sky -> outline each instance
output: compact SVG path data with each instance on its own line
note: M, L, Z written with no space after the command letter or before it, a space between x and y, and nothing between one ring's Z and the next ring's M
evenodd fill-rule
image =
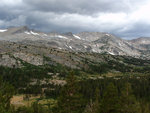
M75 33L87 31L92 32L105 32L109 33L114 34L119 37L126 39L131 39L141 37L150 37L150 0L1 0L0 7L0 28L7 28L13 26L27 26L30 28L46 32L50 32L54 31L63 33L66 32L71 32Z

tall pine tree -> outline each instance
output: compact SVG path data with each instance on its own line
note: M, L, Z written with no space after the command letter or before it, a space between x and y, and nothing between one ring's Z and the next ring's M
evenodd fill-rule
M10 99L11 99L14 93L14 88L10 85L9 84L4 82L1 77L0 75L0 113L10 113L11 111L10 103Z
M118 91L114 84L112 83L110 83L107 87L104 93L103 98L101 104L101 108L100 106L101 110L100 108L100 113L121 113L120 110L120 106L121 108L120 103L119 96L118 95Z
M100 97L100 91L98 87L97 87L95 91L95 97L93 102L92 98L86 107L84 113L99 113L100 107L100 101L99 103Z
M121 99L121 112L124 113L141 113L141 110L139 102L137 102L135 96L134 96L132 91L131 84L130 83L126 83L124 88L122 89L121 94L120 101Z
M67 83L62 90L60 96L58 100L58 108L59 113L82 113L84 109L85 105L84 107L84 102L83 97L79 92L79 86L77 86L77 82L75 77L73 73L71 73L67 78Z

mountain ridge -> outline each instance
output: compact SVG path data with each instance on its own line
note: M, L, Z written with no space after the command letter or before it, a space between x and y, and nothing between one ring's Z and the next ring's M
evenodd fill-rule
M53 32L45 33L40 31L36 31L27 27L28 26L21 26L19 27L13 27L3 30L2 28L0 31L0 40L3 41L7 41L19 43L26 43L34 45L44 45L47 47L51 47L77 52L90 52L103 53L107 53L113 55L123 55L130 56L138 58L148 58L149 60L150 52L150 38L144 38L144 37L131 40L126 40L111 34L103 32L82 32L74 34L70 32L66 33L59 33Z

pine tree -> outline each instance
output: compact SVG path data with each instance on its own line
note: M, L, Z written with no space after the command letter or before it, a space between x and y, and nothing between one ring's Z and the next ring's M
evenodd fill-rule
M10 85L8 83L4 83L1 77L0 78L0 112L3 113L10 113L11 109L10 103L10 99L11 99L14 93L14 88Z
M150 113L150 107L149 103L146 102L142 100L142 102L140 102L141 109L141 113Z
M141 113L140 105L138 101L137 103L135 96L134 96L132 91L131 84L127 83L126 83L124 88L122 89L121 94L121 99L120 97L121 103L121 112L124 113Z
M99 101L100 99L100 92L99 88L96 88L95 95L95 101L90 100L90 102L86 107L84 113L99 113L100 105Z
M97 86L95 93L95 100L93 110L94 113L99 113L100 107L100 102L99 104L100 100L100 91L98 87Z
M100 113L121 113L120 110L121 105L120 107L120 101L118 95L118 91L116 87L115 87L113 83L110 83L107 87L104 93L103 98L101 104L101 108L100 106L101 110L100 108Z
M84 106L84 101L82 96L79 92L79 86L77 86L77 82L75 77L73 73L71 73L67 78L67 83L62 90L60 96L58 100L58 105L59 113L79 113L83 112Z

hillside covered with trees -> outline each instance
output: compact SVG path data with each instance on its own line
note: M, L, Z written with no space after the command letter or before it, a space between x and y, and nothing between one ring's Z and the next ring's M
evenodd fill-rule
M79 54L69 52L68 54L64 54L68 59L69 63L71 60L76 66L76 68L70 67L62 63L55 61L49 57L43 56L45 64L41 65L34 65L30 63L26 62L21 59L17 59L21 62L21 67L15 67L0 66L0 74L1 78L0 87L0 110L3 113L150 113L150 61L126 56L117 56L105 54L87 53L83 53ZM78 64L76 65L76 61L78 59ZM60 54L57 50L57 55Z

